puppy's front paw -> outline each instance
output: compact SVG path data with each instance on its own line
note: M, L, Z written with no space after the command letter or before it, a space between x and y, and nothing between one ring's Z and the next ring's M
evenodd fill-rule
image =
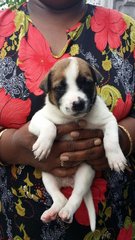
M47 158L51 150L52 146L53 143L57 133L56 131L57 131L56 127L53 123L51 126L50 124L50 129L45 128L47 127L41 129L37 140L33 146L33 149L32 150L35 156L35 158L38 158L40 160L44 158L45 157Z
M44 158L45 157L46 157L46 159L49 154L51 150L52 144L53 142L46 139L47 140L39 138L38 138L36 142L34 144L32 150L36 159L37 158L40 160Z
M117 151L116 149L116 152L110 153L108 154L107 159L108 157L108 162L111 169L117 171L117 172L124 171L125 168L127 164L127 161L121 150Z

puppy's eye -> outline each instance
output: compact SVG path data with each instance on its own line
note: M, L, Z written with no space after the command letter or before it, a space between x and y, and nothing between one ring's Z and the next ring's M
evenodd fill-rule
M78 85L80 89L85 90L83 89L88 89L91 85L92 81L89 79L85 77L79 77L77 80L77 85Z
M60 92L64 89L60 86L58 86L53 89L57 92Z
M58 84L60 85L55 86L54 91L57 92L65 92L66 86L66 84L64 80L63 80Z

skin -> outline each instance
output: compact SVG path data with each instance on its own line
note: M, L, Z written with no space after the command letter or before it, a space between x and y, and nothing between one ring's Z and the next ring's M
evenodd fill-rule
M33 2L37 3L37 2L43 6L41 7L45 7L43 8L47 7L51 9L58 10L67 10L65 9L76 7L76 5L81 5L86 1L78 0L61 0L57 1L53 0L40 0L36 1L38 0L34 1L36 0L32 1Z
M51 172L57 176L63 176L61 177L70 176L75 173L79 164L86 159L92 159L93 157L97 159L104 156L104 149L101 143L100 148L98 151L99 146L97 147L94 142L95 140L101 142L100 137L102 138L102 132L98 130L95 131L91 130L83 130L82 127L75 123L64 125L59 125L57 128L58 132L56 141L54 143L50 154L48 158L39 162L36 158L35 160L32 150L32 146L35 141L35 136L28 132L28 123L24 125L24 126L17 130L13 129L9 129L5 132L4 132L1 140L0 149L0 153L2 161L11 164L23 164L30 165L39 169L45 171ZM59 138L66 134L70 134L73 139L72 141L60 141ZM60 158L65 160L65 156L70 156L64 169L60 167ZM104 161L106 162L105 156Z
M43 159L40 163L36 158L35 160L32 150L32 146L36 139L28 130L28 123L24 124L24 126L19 129L9 129L5 132L4 132L0 141L0 158L3 163L12 164L23 164L32 166L43 171L47 171L57 176L64 177L73 175L81 162L86 161L97 171L103 170L109 167L105 154L103 143L102 144L103 134L101 130L87 130L83 128L87 123L81 121L79 124L75 123L57 126L57 138L47 159ZM66 29L69 28L79 21L82 16L82 12L84 11L84 1L78 0L30 0L29 2L28 9L33 22L46 38L48 41L53 54L59 54L66 42ZM120 122L129 132L133 140L133 148L135 141L135 120L132 118L126 118ZM127 136L124 131L120 130L119 131L120 144L124 153L127 154L129 150L129 141ZM70 134L72 141L60 141L60 138L66 134ZM60 161L62 160L66 161L65 167L60 167ZM46 21L46 25L42 24ZM52 37L55 36L55 39Z
M58 1L54 0L48 1L50 0L30 0L28 3L28 8L31 19L35 26L39 29L43 36L47 39L50 46L51 50L54 55L59 55L59 54L64 47L67 41L67 35L66 30L73 26L75 24L81 19L83 14L84 14L85 8L85 1L81 0L60 0Z

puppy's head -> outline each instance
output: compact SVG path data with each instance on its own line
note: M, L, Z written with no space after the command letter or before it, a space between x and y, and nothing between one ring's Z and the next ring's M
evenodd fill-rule
M102 76L96 72L87 62L79 58L75 57L71 57L69 58L60 60L54 65L40 85L41 89L45 91L48 95L49 101L57 107L63 114L67 116L80 117L84 115L89 112L95 101L96 97L96 88L95 83L98 78Z

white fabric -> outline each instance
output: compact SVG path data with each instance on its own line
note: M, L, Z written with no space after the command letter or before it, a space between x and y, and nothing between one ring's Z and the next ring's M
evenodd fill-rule
M92 4L95 5L105 6L111 8L113 8L113 0L87 0L87 2Z

